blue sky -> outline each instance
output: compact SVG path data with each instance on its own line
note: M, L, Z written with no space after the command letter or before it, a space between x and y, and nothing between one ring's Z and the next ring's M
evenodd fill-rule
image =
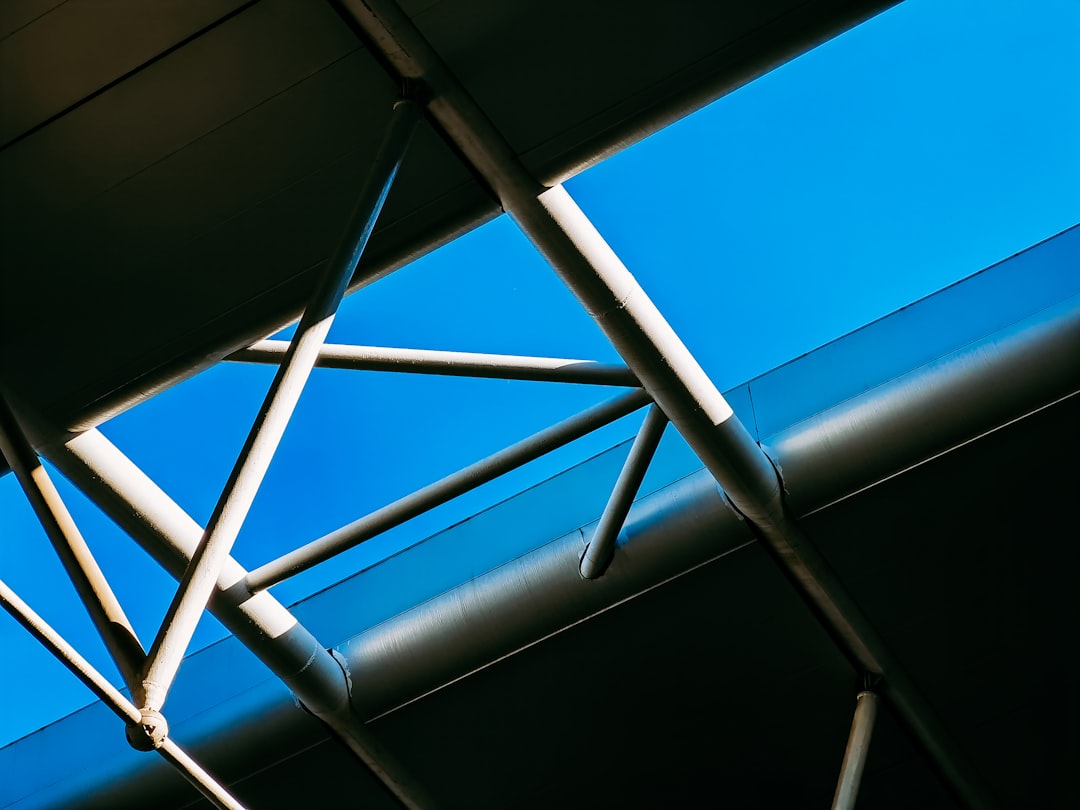
M568 188L650 294L720 388L729 388L1080 221L1080 8L1074 0L987 2L910 0L567 182ZM315 373L233 554L250 568L613 394L610 389L320 370ZM330 337L334 342L617 360L613 350L514 225L504 216L347 299ZM102 430L201 523L207 519L272 375L270 368L229 364L210 370L110 421ZM104 671L114 673L12 476L0 479L0 575ZM275 589L287 604L632 435L640 418L634 416ZM17 738L89 702L89 694L5 615L0 615L0 693L23 696L0 715L0 745ZM73 489L61 482L62 491L145 644L151 640L176 585ZM207 618L195 638L196 648L225 634Z

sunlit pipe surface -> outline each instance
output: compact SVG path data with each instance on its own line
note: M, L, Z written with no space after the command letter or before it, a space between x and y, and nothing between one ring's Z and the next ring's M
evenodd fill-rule
M249 592L254 593L265 589L405 522L460 495L637 410L649 402L649 396L641 391L635 391L593 407L402 498L348 525L257 568L246 577L245 586Z
M531 176L499 132L394 0L345 0L346 9L399 78L418 81L430 89L429 113L497 196L504 209L539 250L600 327L633 372L722 487L734 506L749 520L786 575L857 668L883 675L890 685L887 694L915 736L943 772L951 788L971 806L994 807L991 796L860 609L784 505L779 477L766 457L703 370L625 266L561 185L545 189Z
M378 716L657 583L726 552L750 539L746 526L729 508L704 470L633 505L620 540L622 552L603 578L587 585L574 579L583 539L575 532L359 634L342 648L357 678L353 701L364 716ZM793 493L810 492L813 498L794 497L804 515L1075 392L1080 382L1080 300L1073 299L788 427L766 440ZM924 417L935 413L932 441L894 442L895 425ZM1007 387L1011 391L1003 404L995 396ZM941 374L942 369L965 369L963 374Z
M639 387L636 377L624 366L577 359L520 356L464 352L324 344L316 362L316 367L451 376L556 382L631 387ZM242 362L276 364L281 362L289 344L285 341L264 340L230 355L227 359Z
M79 679L112 711L128 725L138 726L143 719L140 710L115 688L50 626L11 590L7 584L0 580L0 605ZM245 810L243 805L173 741L166 737L155 750L168 761L215 806L223 810Z
M139 675L145 660L145 653L129 620L60 495L5 399L0 395L0 449L7 460L100 636L129 689L139 697L140 680Z
M217 581L307 381L349 281L361 257L399 169L419 116L417 107L410 101L397 102L384 138L339 243L302 316L299 325L249 433L149 651L142 681L145 706L156 711L162 707L200 618L212 595Z
M786 500L799 515L806 515L856 491L867 484L904 470L902 459L917 463L960 441L977 437L991 426L1002 425L1029 413L1033 402L1048 404L1074 393L1080 373L1080 294L1066 299L966 347L946 355L884 383L864 395L851 398L764 438L763 447L777 464L790 488Z
M701 471L635 503L620 538L621 552L604 578L582 584L575 569L587 528L556 539L545 546L360 633L343 647L355 677L354 703L364 716L378 715L662 581L733 549L753 538L745 524L728 506L706 471ZM765 442L784 470L802 516L1076 392L1080 381L1080 299L1076 297L777 432ZM932 441L912 442L894 441L895 425L924 417L935 413ZM996 396L1005 388L1011 389L1004 404ZM963 374L941 374L942 369L965 369ZM806 490L813 498L797 497Z
M628 516L616 560L603 579L582 583L576 568L584 537L578 530L363 631L338 648L351 669L356 720L383 715L398 707L542 638L751 541L745 524L726 504L709 475L701 471L637 502ZM793 498L802 516L1074 393L1080 385L1080 298L1073 298L860 394L851 396L807 419L800 415L765 439L793 488ZM929 428L927 441L892 441L894 426L920 417ZM243 726L232 702L213 710L220 736ZM168 501L170 512L126 517L136 529L144 519L153 525L179 508ZM213 606L223 618L236 610L221 594ZM424 543L408 553L413 564L424 565ZM241 607L246 611L261 600L277 605L265 592ZM124 784L96 785L106 793L130 789ZM965 369L963 374L937 376L944 368ZM233 751L243 751L246 740L234 736ZM925 399L928 379L936 379L931 398ZM851 438L838 449L832 443L844 434ZM149 544L164 559L174 552ZM230 629L244 631L244 620L233 620ZM963 395L964 407L943 407ZM263 655L268 644L248 643ZM111 510L124 516L124 506Z
M248 572L230 556L221 571L209 609L219 621L247 647L295 694L305 708L327 725L347 746L408 807L431 806L423 789L357 718L350 705L348 680L340 662L268 592L238 598L234 586L245 578ZM92 429L47 452L51 462L92 500L171 575L179 580L204 531L195 521L101 433Z
M854 810L857 801L859 788L867 759L877 711L877 695L871 691L862 691L857 696L856 705L851 728L832 805L832 810Z

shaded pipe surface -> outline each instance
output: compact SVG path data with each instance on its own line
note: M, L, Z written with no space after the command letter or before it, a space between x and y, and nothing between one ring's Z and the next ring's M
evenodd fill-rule
M352 698L358 720L380 716L585 618L751 541L750 529L725 503L709 473L702 470L638 501L630 511L614 563L601 581L581 581L576 562L584 543L581 531L558 536L538 549L366 629L339 647L355 685ZM801 516L1034 411L1080 389L1080 308L1074 300L1036 315L766 437ZM940 378L934 392L944 403L980 382L988 390L1008 388L1009 409L1002 411L986 396L968 402L968 407L934 410L932 441L891 442L892 419L907 420L915 401L909 394L922 389L929 374L955 364L968 367L970 376ZM107 510L132 527L137 538L169 567L169 557L183 553L153 538L161 531L198 536L198 526L162 493L163 503L142 500L142 514L120 503ZM220 593L212 605L220 618L245 640L259 636L247 623L270 630L268 612L253 606L279 606L267 593L231 608ZM861 442L835 445L835 434L815 430L817 423L842 428L847 414L880 411L891 416L863 422ZM219 717L216 738L233 749L258 743L250 737L238 738L227 714ZM110 498L109 481L76 482L98 501ZM49 454L65 474L87 468L64 459L65 452ZM868 464L865 447L881 446L883 458ZM116 477L99 455L95 468L107 479ZM417 565L425 564L423 543L409 552ZM283 669L307 658L299 651L284 658ZM269 646L248 643L265 661ZM91 434L71 444L85 453L85 442L100 434ZM1023 344L1022 355L1043 360L1028 363L1015 354ZM315 658L316 671L326 658Z
M227 556L209 605L209 610L295 694L308 710L327 725L407 808L432 806L423 789L355 716L349 700L349 683L341 663L267 591L237 600L234 587L248 572L233 559ZM91 430L48 452L49 459L168 572L179 579L202 534L203 529L97 430Z
M559 538L546 546L361 633L341 648L349 659L358 687L353 698L364 717L379 716L588 616L749 540L750 528L728 508L705 470L637 503L629 514L619 555L606 576L595 582L581 582L573 568L584 540L576 533ZM782 471L792 501L803 515L941 453L1077 390L1080 380L1080 309L1073 300L1038 314L777 433L765 441ZM896 423L924 417L915 394L926 389L931 378L935 397L946 403L966 392L1012 386L1006 407L995 404L989 396L968 400L967 407L942 408L926 441L894 441ZM883 414L880 419L851 422L844 431L845 421L856 413ZM881 453L869 465L865 448L878 447ZM940 374L945 368L966 368L964 375ZM837 443L836 432L853 437L848 443ZM833 431L820 431L819 424L832 425Z
M654 404L649 410L634 442L599 521L582 555L579 567L580 575L586 579L596 579L606 571L614 555L617 538L622 528L662 436L667 420L662 411Z
M870 691L862 691L857 696L856 705L849 737L845 751L837 787L832 804L832 810L854 810L857 801L859 788L867 760L877 711L877 695Z

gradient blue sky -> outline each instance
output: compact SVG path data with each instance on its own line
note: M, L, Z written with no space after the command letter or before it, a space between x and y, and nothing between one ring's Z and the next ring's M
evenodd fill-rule
M721 389L733 386L1080 221L1080 8L1075 0L973 2L909 0L566 183L569 189L641 282ZM609 389L317 370L233 553L250 568L610 395ZM615 353L517 229L504 216L346 300L330 338L336 342L529 354L616 360ZM225 365L194 378L110 421L102 430L201 523L208 517L271 377L269 368ZM114 672L12 476L0 479L0 575L105 672ZM274 589L289 603L632 435L639 417L634 416ZM0 694L21 696L0 710L0 746L90 702L89 694L5 615L0 615ZM176 586L70 486L61 489L146 644L152 637ZM204 620L196 637L196 648L225 634L212 619Z

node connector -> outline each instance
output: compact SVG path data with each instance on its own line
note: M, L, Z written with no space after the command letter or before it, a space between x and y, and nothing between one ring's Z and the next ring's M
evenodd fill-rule
M159 712L147 709L141 709L141 722L137 725L131 724L127 725L125 731L128 742L135 749L141 751L151 751L161 747L168 735L168 725L163 715Z

